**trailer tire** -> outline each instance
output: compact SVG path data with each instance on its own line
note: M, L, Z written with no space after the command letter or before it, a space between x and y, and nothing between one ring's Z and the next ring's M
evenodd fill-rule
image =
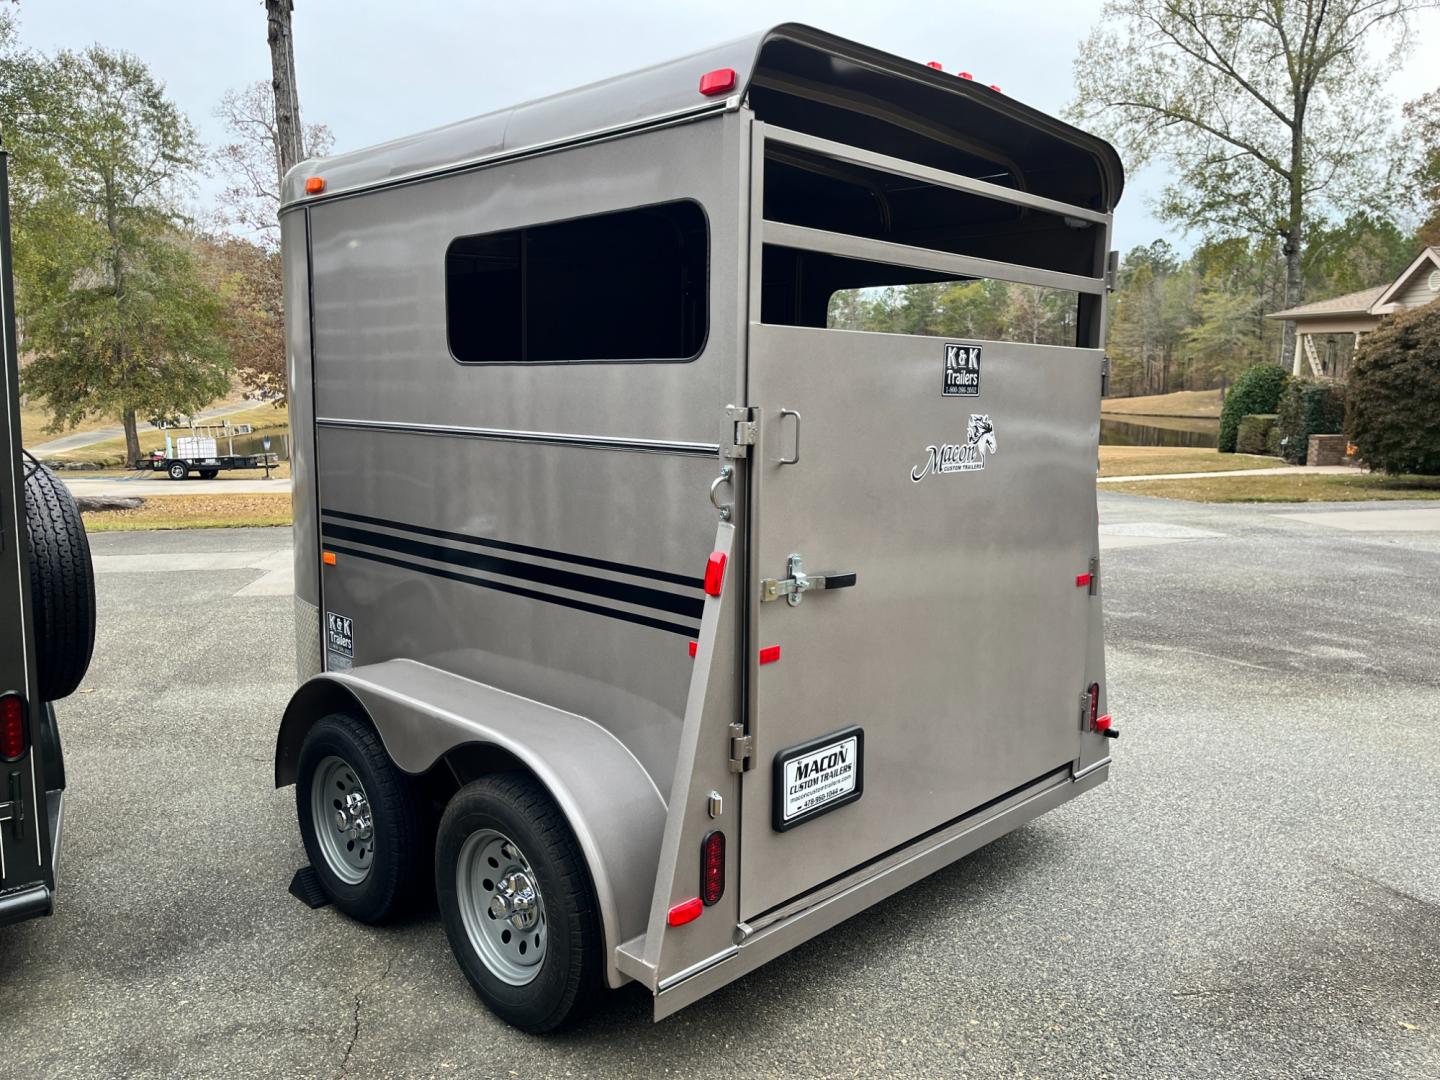
M174 461L168 467L167 471L171 480L182 481L187 478L189 470L188 464L183 461Z
M428 887L431 831L427 827L425 804L411 779L394 765L374 729L368 723L341 712L320 718L308 732L300 750L296 787L297 815L306 853L326 894L340 911L364 923L380 924L412 911ZM346 826L342 828L338 817L346 814Z
M544 787L527 773L490 774L462 788L449 802L439 826L435 867L436 891L445 929L454 955L475 991L495 1014L512 1025L536 1035L578 1020L601 997L602 937L593 881L569 822ZM535 894L531 905L515 913L534 920L512 938L507 915L496 916L496 900L518 880ZM525 966L525 953L528 938L532 971ZM496 850L510 867L485 854Z
M215 469L203 469L199 471L199 475L202 480L212 480L216 478L219 470Z
M73 496L48 468L37 464L26 478L24 486L29 557L29 576L40 700L53 701L70 695L83 680L92 656L95 637L96 608L94 574L85 526Z

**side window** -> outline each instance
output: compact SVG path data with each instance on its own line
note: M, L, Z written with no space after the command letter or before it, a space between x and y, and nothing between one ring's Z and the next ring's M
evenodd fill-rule
M451 353L462 363L568 363L592 361L686 361L700 353L708 328L708 231L704 213L694 201L680 201L454 240L446 252L447 331Z

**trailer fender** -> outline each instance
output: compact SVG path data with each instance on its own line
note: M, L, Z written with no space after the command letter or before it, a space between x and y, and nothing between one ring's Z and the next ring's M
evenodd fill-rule
M615 966L614 949L620 943L645 932L666 816L666 803L645 769L614 735L590 719L413 661L394 660L316 676L297 689L282 719L276 750L276 786L295 783L300 748L311 725L333 711L357 712L372 721L391 759L404 771L418 776L459 746L495 746L521 761L546 787L568 818L591 871L602 921L607 979L612 987L630 980Z

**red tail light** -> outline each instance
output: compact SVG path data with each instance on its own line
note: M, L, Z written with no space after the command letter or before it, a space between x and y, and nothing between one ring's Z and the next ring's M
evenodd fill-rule
M706 835L702 843L701 896L704 906L712 906L723 896L725 885L725 852L726 844L724 834L717 830Z
M27 740L24 699L19 694L9 693L0 698L0 760L11 762L23 757L27 749Z
M1099 693L1100 689L1098 683L1092 683L1088 690L1089 703L1088 724L1089 730L1096 730L1097 724Z

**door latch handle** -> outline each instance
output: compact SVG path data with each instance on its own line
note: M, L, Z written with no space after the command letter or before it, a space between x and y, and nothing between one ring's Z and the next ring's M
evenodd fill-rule
M852 587L856 584L857 576L856 572L830 571L818 574L807 574L803 568L803 556L793 553L787 560L787 577L782 579L763 579L761 583L761 602L770 602L784 597L789 606L797 606L801 603L804 593L817 590L835 590Z
M801 414L797 411L783 408L777 413L781 422L786 416L793 417L795 422L794 431L793 456L788 458L782 455L779 459L778 464L789 465L798 463L800 459Z

